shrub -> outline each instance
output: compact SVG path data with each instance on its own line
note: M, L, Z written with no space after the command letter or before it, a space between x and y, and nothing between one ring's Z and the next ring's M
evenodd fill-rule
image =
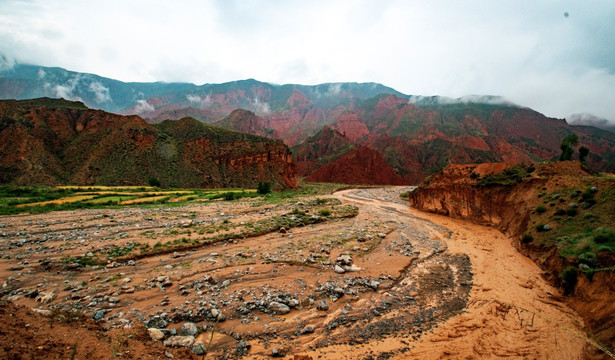
M329 209L322 209L319 211L319 215L322 216L326 217L331 215L331 213Z
M564 294L567 295L573 293L577 282L577 277L578 273L576 268L574 267L568 267L562 271L561 276L562 281L564 289Z
M259 182L257 188L257 193L264 195L270 193L271 191L271 184L268 182Z
M237 197L236 193L232 192L227 192L223 194L223 198L228 201L236 199Z
M154 177L150 177L147 182L148 182L148 185L154 187L160 187L161 185L160 181L156 178Z
M602 244L611 242L615 242L615 231L612 230L608 228L598 227L594 232L594 242L598 244Z
M575 208L569 208L566 210L566 214L569 216L576 216L577 214L577 209Z
M566 211L563 209L559 208L555 211L555 215L560 216L566 214Z
M590 268L594 268L598 267L598 262L596 254L592 252L587 252L580 254L578 260L580 264L584 264L590 267Z
M304 215L307 214L303 211L301 211L297 208L294 208L292 212L295 215Z
M541 205L540 205L538 206L537 206L535 210L536 210L536 212L540 214L546 212L547 208Z
M522 242L525 243L529 243L533 241L533 236L530 234L524 234L522 238Z

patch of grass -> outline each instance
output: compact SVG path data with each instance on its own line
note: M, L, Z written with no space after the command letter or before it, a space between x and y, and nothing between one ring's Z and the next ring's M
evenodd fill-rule
M504 186L512 186L517 184L521 182L528 176L529 176L530 170L525 164L518 164L506 169L500 173L488 175L480 178L477 183L477 186L481 187Z
M319 211L319 215L325 217L327 217L331 215L331 211L328 209L322 209Z
M542 213L546 212L547 208L541 205L540 205L538 206L537 206L535 210L538 214L542 214Z

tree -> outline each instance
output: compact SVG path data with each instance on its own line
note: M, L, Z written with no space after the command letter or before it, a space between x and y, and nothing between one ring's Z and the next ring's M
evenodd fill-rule
M565 137L562 141L560 148L563 151L559 158L560 161L565 161L572 160L573 155L574 151L573 147L578 145L579 138L576 134L572 133Z
M271 192L271 184L268 182L259 182L258 185L257 189L257 193L261 194L263 195L268 193Z
M590 151L587 147L583 146L582 145L579 149L579 159L581 163L586 164L587 164L587 156L588 156Z
M153 177L150 177L148 180L148 185L154 187L160 187L161 183L160 182L157 178Z

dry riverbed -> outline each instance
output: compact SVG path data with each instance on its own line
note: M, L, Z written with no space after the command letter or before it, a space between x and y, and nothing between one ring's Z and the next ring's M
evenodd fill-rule
M398 196L409 188L345 190L326 197L297 199L296 203L259 205L258 200L218 201L176 208L65 211L34 215L3 216L0 220L0 274L2 299L43 312L63 310L82 314L89 324L113 331L148 327L149 335L159 340L151 349L179 349L185 358L209 349L208 358L268 358L272 356L309 359L476 358L505 356L515 358L580 358L585 342L573 333L580 328L578 317L559 300L559 293L540 278L540 268L514 250L506 237L495 230L412 210ZM0 351L0 358L19 347L15 336ZM128 345L110 349L127 359L134 355ZM22 344L21 348L36 354L42 345ZM77 357L86 353L75 346Z

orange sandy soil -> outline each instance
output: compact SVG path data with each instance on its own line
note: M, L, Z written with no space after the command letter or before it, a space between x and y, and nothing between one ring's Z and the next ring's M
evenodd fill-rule
M357 217L330 221L244 239L240 238L188 250L136 259L132 266L125 260L110 261L110 266L78 268L62 264L61 257L92 253L102 256L111 244L124 245L132 241L153 244L182 238L193 239L230 230L219 228L225 219L231 226L246 227L253 221L274 216L291 216L294 208L316 215L320 207L310 205L309 197L297 204L259 205L253 200L208 203L179 208L94 210L0 217L0 273L3 316L15 312L7 301L25 307L15 313L22 322L1 322L0 358L7 358L15 348L34 355L42 345L50 358L90 359L92 353L104 354L100 358L151 358L167 358L161 343L146 339L143 323L173 331L189 320L202 330L196 340L208 344L211 328L216 328L208 358L234 358L265 359L276 353L285 358L342 359L534 358L581 359L586 342L574 333L583 330L578 316L563 304L559 291L548 285L537 266L516 251L505 236L496 230L410 209L398 196L407 186L384 189L348 190L329 196L360 208ZM57 309L80 312L86 318L66 325L57 320ZM350 254L353 270L342 274L333 271L340 254ZM135 334L120 347L109 344L128 323ZM272 301L288 304L290 312L278 315L270 305ZM25 336L45 328L52 324L54 336ZM190 358L189 349L167 348L179 358ZM54 310L50 319L24 309ZM216 321L211 310L216 308L226 316L225 321ZM320 300L328 301L329 310L317 310ZM80 345L75 338L91 339ZM75 340L60 342L62 335Z

